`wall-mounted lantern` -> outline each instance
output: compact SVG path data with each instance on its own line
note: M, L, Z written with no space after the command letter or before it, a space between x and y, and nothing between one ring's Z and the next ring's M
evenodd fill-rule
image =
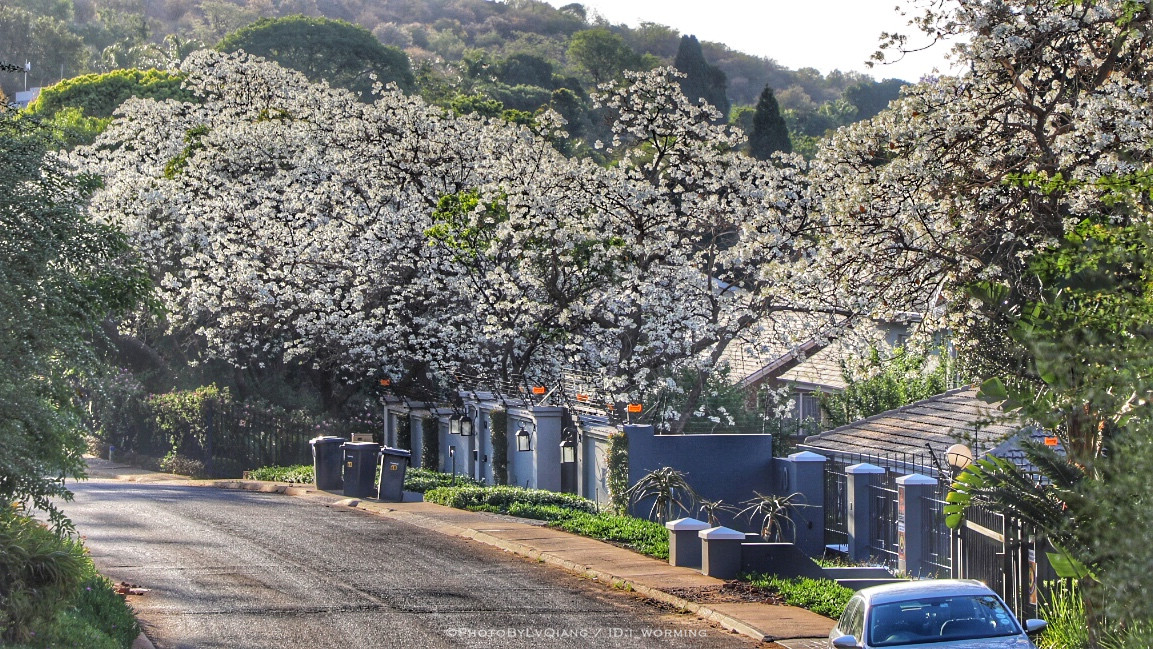
M521 452L531 451L531 434L522 424L518 429L516 434L517 446L517 450Z
M473 435L473 421L466 415L462 415L460 421L460 435L464 437Z
M576 442L570 439L560 442L561 462L563 464L576 463Z
M455 435L460 435L462 426L461 423L464 415L451 415L449 419L449 433Z

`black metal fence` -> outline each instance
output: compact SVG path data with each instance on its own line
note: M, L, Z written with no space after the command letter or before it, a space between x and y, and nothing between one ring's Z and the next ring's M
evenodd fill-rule
M168 421L164 427L147 405L143 404L115 430L111 431L106 441L121 452L128 451L155 458L161 458L171 453L203 464L203 474L212 477L238 477L245 471L263 466L305 464L312 463L309 439L321 435L337 435L349 438L353 432L380 435L380 427L366 421L348 421L314 418L298 412L277 411L253 405L213 399L207 401L196 411Z
M824 496L825 540L827 547L833 547L844 553L848 553L848 527L847 523L848 511L847 476L844 470L847 465L834 460L825 461L824 472Z

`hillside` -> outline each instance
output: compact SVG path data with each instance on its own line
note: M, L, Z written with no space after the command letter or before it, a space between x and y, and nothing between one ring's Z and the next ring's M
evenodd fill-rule
M128 68L162 67L197 48L217 46L227 36L262 18L305 16L338 19L364 28L383 44L405 52L417 82L416 91L435 103L470 111L488 99L501 102L496 112L508 108L531 112L543 104L555 105L579 128L597 128L586 97L601 76L590 64L592 54L573 45L583 41L595 48L624 46L607 60L627 68L645 68L674 62L684 36L672 28L649 22L636 28L600 22L576 2L559 9L535 0L216 0L13 0L0 7L0 61L32 62L28 86L46 86L78 74ZM797 148L806 151L805 137L820 136L828 129L874 114L896 95L900 81L877 82L863 74L834 72L824 76L814 69L789 70L771 60L737 52L720 43L702 42L699 49L707 62L724 74L721 80L731 108L729 117L747 129L751 126L752 108L765 85L772 86ZM24 88L22 75L3 75L0 86L7 95Z

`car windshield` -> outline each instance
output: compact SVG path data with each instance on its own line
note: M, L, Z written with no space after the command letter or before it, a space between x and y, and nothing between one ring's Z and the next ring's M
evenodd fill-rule
M1016 621L996 597L989 595L969 595L922 598L876 605L870 608L867 621L869 646L874 647L888 647L915 644L1009 636L1021 633Z

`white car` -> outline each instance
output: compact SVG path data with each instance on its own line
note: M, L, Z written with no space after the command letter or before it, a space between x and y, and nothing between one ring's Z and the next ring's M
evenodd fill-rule
M866 588L854 595L829 637L830 646L836 649L869 649L885 647L899 647L910 649L1036 649L1029 638L1043 630L1047 622L1037 619L1027 620L1023 629L998 595L982 583L974 580L917 580Z

